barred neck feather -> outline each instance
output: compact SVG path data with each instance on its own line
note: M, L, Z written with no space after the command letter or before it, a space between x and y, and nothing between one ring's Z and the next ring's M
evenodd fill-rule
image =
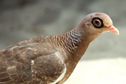
M77 29L73 29L73 30L64 34L60 35L58 35L51 37L51 41L52 40L55 42L51 42L55 44L53 45L64 49L67 54L72 54L74 51L75 53L75 51L79 46L83 38L83 35L81 31L80 30L78 31Z
M80 42L81 44L82 38L82 34L80 32L73 30L67 33L66 34L65 38L66 36L66 40L64 41L65 43L64 47L70 54L74 52L79 46Z
M79 27L76 28L72 29L71 31L60 35L53 36L49 38L50 42L61 49L62 47L64 49L67 54L68 56L68 54L72 54L76 52L77 50L80 56L83 55L88 46L91 41L95 39L98 35L89 35L86 33L85 33L83 29Z

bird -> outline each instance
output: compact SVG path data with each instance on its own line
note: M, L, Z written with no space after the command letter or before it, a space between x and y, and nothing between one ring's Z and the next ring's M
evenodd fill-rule
M100 12L94 12L85 16L74 28L67 32L61 34L49 36L40 36L32 38L22 41L18 42L14 45L9 46L5 49L1 49L0 52L0 84L63 84L70 76L74 70L76 66L85 53L89 45L99 36L103 33L106 32L111 32L117 35L119 35L119 31L113 24L112 20L108 14Z

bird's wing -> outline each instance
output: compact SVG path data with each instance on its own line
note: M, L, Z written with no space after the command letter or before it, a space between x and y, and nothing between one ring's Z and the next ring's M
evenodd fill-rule
M39 43L33 42L35 43L30 42L32 43L17 45L15 46L6 50L4 50L0 51L0 84L18 84L26 82L32 83L41 82L43 84L42 82L46 83L45 84L49 82L53 82L54 80L58 78L58 77L62 72L64 68L64 65L62 59L58 56L60 52L58 52L55 48L51 47L51 45L47 43Z

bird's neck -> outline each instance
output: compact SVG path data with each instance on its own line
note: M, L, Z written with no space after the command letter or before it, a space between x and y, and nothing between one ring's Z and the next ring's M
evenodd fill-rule
M88 36L86 35L84 31L79 31L81 30L76 28L71 31L67 33L66 34L67 37L65 45L64 45L66 49L65 49L69 55L68 56L68 60L70 60L74 62L73 65L74 63L77 64L79 60L80 60L87 48L91 41L89 39L88 41Z
M90 35L86 33L85 33L83 29L79 27L80 28L75 28L71 30L71 31L64 34L56 38L61 40L57 42L60 42L56 44L58 44L62 47L63 47L67 55L67 58L70 62L70 60L74 62L73 63L77 64L78 62L81 58L85 52L88 47L90 43L91 42L99 35Z

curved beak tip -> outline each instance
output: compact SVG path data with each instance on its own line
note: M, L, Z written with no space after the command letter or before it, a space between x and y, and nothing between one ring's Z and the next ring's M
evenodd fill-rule
M109 31L115 34L115 35L119 35L119 31L116 27L112 26L110 28L109 26Z
M119 35L120 34L118 28L115 33L117 35Z

